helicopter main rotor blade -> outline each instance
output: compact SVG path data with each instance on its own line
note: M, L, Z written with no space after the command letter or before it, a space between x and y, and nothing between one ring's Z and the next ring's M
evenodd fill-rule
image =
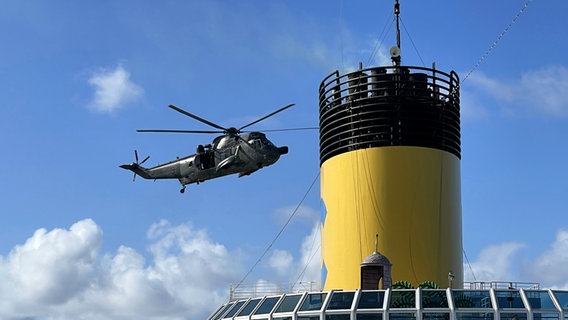
M277 132L290 131L294 131L313 130L319 130L319 127L304 127L300 128L296 128L278 129L274 129L262 130L262 132Z
M142 130L135 130L138 132L143 132L164 133L193 133L212 134L216 134L223 133L226 131L200 130L163 130L157 129L159 130L148 129L144 129Z
M202 118L188 112L184 110L173 105L169 105L168 107L181 113L194 119L213 127L219 129L224 131L222 132L226 132L228 130L227 129L221 126Z
M290 104L273 112L263 117L248 124L238 129L239 132L243 129L257 123L266 119L274 115L291 107L295 105L296 104Z

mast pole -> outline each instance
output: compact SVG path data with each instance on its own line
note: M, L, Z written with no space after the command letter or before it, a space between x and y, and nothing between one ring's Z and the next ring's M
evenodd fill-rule
M396 43L399 49L401 48L400 33L399 19L400 9L400 5L398 0L395 0L394 11L396 18L396 38L397 42Z
M398 0L395 0L394 9L395 16L396 20L396 46L392 48L391 49L391 59L393 62L395 66L400 66L401 62L401 58L400 53L401 51L400 46L401 48L400 31L400 23L399 19L400 9L400 5Z

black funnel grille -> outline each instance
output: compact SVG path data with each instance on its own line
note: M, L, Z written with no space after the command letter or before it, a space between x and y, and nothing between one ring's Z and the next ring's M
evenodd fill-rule
M335 155L359 149L386 146L416 146L434 148L450 152L461 159L459 79L454 71L449 74L428 68L403 66L365 68L342 76L337 71L325 78L320 85L320 164Z

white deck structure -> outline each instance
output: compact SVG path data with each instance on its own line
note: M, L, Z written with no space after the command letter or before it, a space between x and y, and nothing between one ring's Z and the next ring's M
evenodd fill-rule
M404 320L422 319L459 320L568 320L568 291L531 289L500 289L495 287L486 289L403 289L340 291L291 293L260 297L237 299L221 306L207 319L212 320L230 319L243 320L247 319L268 320L385 320L393 319Z

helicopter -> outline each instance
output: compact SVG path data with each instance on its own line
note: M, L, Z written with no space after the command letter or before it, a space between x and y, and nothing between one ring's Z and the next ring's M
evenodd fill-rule
M262 168L273 164L283 155L288 153L288 146L277 147L268 139L264 133L257 131L241 131L244 129L270 117L295 105L290 104L239 128L232 127L226 128L172 105L167 106L176 111L208 125L218 130L137 130L137 132L182 133L188 133L223 134L213 139L212 143L198 146L195 154L189 155L163 164L148 168L141 166L149 159L149 155L139 162L138 153L135 149L135 163L120 165L121 168L134 172L133 182L137 175L145 179L178 179L182 186L180 192L184 194L186 185L194 183L198 184L205 181L237 173L239 177L247 176ZM284 131L282 130L269 130L273 131Z

